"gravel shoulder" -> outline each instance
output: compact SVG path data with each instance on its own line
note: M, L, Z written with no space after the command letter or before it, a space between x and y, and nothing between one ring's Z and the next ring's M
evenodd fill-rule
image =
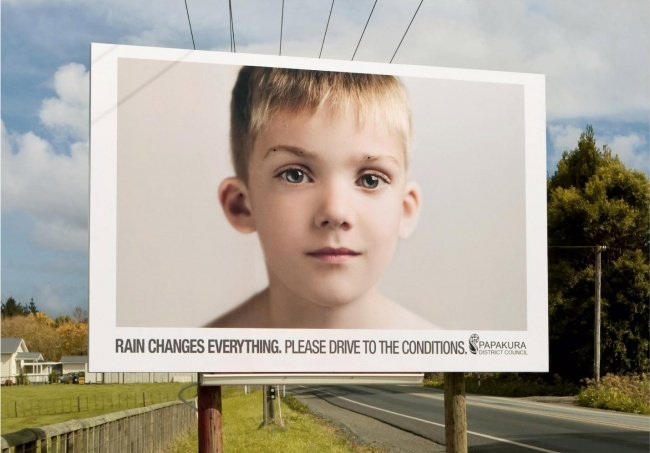
M330 421L348 433L356 440L362 443L379 447L395 453L410 453L415 451L438 452L444 452L446 447L419 436L399 429L364 415L335 406L316 396L307 394L293 394L297 399L308 406L311 412Z

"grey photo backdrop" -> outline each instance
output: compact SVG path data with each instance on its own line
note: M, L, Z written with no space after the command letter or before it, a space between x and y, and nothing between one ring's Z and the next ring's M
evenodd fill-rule
M235 306L266 285L265 264L255 235L240 235L227 224L217 200L217 188L222 179L233 174L228 143L230 92L240 67L230 65L120 58L118 65L117 150L117 327L199 327ZM522 85L427 78L402 78L410 97L414 120L414 133L411 175L421 186L423 195L420 223L414 235L399 245L397 254L379 285L385 294L442 328L452 330L527 330L526 287L524 92Z

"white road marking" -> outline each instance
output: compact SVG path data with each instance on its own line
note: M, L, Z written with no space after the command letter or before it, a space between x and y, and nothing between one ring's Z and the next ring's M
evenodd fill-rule
M546 411L518 408L511 406L505 406L467 399L467 404L470 405L502 410L511 412L515 412L567 420L576 421L583 423L588 423L606 426L610 427L621 428L646 432L650 431L650 427L646 428L624 424L608 422L591 418L585 418L585 413L578 416L565 415L550 413ZM442 395L411 394L411 395L438 400L444 400ZM577 411L581 411L584 409L578 408L573 408ZM564 410L569 410L570 408L561 408Z
M382 412L387 413L428 424L444 428L446 425L435 422L404 414L392 411L352 400L348 398L337 395L321 388L318 388L319 391L348 402ZM476 436L481 437L500 442L532 450L547 453L560 453L560 452L518 442L468 430L467 433ZM305 386L301 386L299 387L308 388Z

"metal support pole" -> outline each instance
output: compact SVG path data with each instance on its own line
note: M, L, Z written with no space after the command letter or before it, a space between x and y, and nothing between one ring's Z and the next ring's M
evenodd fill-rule
M199 453L223 453L222 412L221 386L207 386L199 385L198 390L198 449Z
M595 296L594 341L594 379L597 385L600 381L600 360L601 338L601 276L602 272L601 267L601 252L607 248L604 246L596 246L595 275Z
M262 388L262 392L263 412L263 425L268 425L269 423L269 416L267 399L268 397L268 386L263 384Z
M464 373L453 372L444 373L444 394L446 453L467 453L467 430L466 411L465 388Z
M269 423L275 423L275 409L274 405L276 394L276 390L277 390L276 386L268 386L268 390L267 397L266 401L268 408Z

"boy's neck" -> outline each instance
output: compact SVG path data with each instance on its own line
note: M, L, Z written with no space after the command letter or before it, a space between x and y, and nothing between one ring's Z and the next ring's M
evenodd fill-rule
M310 301L303 300L296 295L284 290L268 287L260 296L267 298L270 324L274 327L294 327L299 326L303 328L339 328L343 329L350 328L375 328L390 321L383 318L387 311L381 309L386 305L392 303L373 288L355 300L338 306L322 306Z

